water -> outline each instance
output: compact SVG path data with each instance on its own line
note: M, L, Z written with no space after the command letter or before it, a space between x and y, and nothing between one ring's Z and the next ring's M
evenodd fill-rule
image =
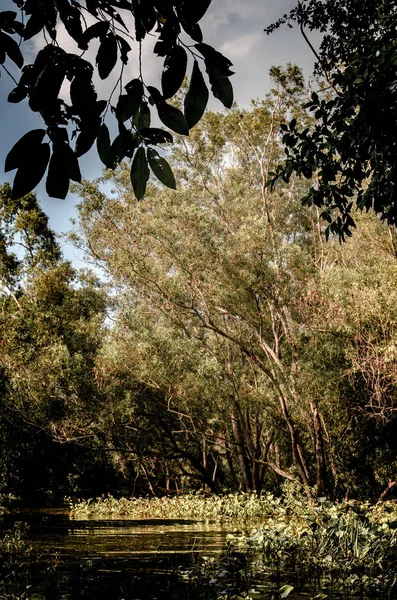
M71 600L83 598L89 600L116 599L147 600L209 596L207 592L186 579L186 572L202 562L202 556L210 557L221 554L225 548L226 534L234 529L230 523L169 520L93 519L70 518L66 513L46 512L40 511L5 516L2 529L10 529L16 520L28 524L25 540L30 547L32 560L23 561L22 565L15 565L15 574L6 581L0 593L14 593L19 599L24 592L30 599L33 593L40 593L45 600Z
M226 600L245 589L254 600L267 600L281 597L276 591L284 584L297 585L292 596L296 600L307 600L317 597L315 589L302 591L302 586L296 583L294 573L283 573L276 579L264 568L247 565L246 575L240 575L238 563L235 572L229 558L223 558L215 571L219 582L215 586L208 583L213 576L208 569L212 557L221 558L226 546L226 535L230 532L238 533L232 523L188 520L132 520L127 518L109 519L94 519L70 518L66 512L46 511L31 511L5 516L0 523L2 530L11 529L16 521L27 523L25 541L30 552L23 552L2 569L6 575L0 583L0 600L214 600L227 590ZM357 596L334 593L327 588L327 599L332 600L358 600ZM223 570L230 570L231 576L221 580L219 573ZM208 570L203 578L203 570Z

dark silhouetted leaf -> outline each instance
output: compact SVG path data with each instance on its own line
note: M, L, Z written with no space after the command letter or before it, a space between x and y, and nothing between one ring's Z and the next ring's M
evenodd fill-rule
M207 10L211 3L211 0L196 0L192 1L183 3L182 12L183 18L185 22L191 25L197 24L200 21L207 11Z
M89 27L84 32L81 37L79 43L79 48L84 50L88 50L88 45L91 40L97 37L101 39L107 34L110 24L106 21L100 21Z
M30 39L33 37L43 29L45 24L42 14L39 12L34 12L29 19L26 24L23 34L23 38L26 40Z
M133 119L133 123L137 130L139 130L150 127L151 119L150 108L146 102L142 102L138 110Z
M108 128L104 122L100 128L99 133L97 139L97 146L98 154L101 160L105 166L108 166L109 158L110 146L111 148L110 136Z
M76 156L80 157L90 150L92 146L97 138L99 132L100 124L99 118L97 122L93 122L88 126L83 128L77 138L75 148Z
M203 43L194 45L197 49L203 55L213 94L217 98L222 102L225 107L231 108L233 104L233 89L228 77L234 73L229 69L232 65L231 61L208 45Z
M190 129L198 123L204 113L209 97L209 93L203 77L199 68L197 61L194 61L194 64L191 78L189 88L184 101L184 111L187 124Z
M113 169L126 157L128 152L133 144L132 136L128 140L123 134L119 134L114 140L110 148L108 156L107 165L106 163L107 168Z
M14 179L11 197L13 199L21 198L33 190L41 180L46 170L50 156L50 147L48 143L44 143L37 146L34 151L24 156L23 162L21 161Z
M8 98L8 102L13 103L18 103L22 101L22 100L26 98L28 92L26 87L17 86L9 93Z
M195 48L201 53L204 58L207 66L207 63L213 68L218 70L221 75L225 76L229 76L234 73L230 69L232 62L226 57L207 44L203 43L198 43L200 44L195 44Z
M98 67L98 71L99 75L102 80L107 78L115 66L117 62L118 48L117 41L114 35L107 35L101 42L96 58L96 62Z
M164 102L157 105L158 116L164 125L169 128L173 131L182 135L189 135L189 129L186 122L185 118L183 114L179 109Z
M28 156L35 153L37 149L41 144L46 132L44 129L36 129L28 132L18 140L8 154L5 161L5 172L18 168L22 164L27 160Z
M136 198L140 201L144 195L146 190L146 186L149 176L149 169L145 152L145 150L143 147L139 147L136 153L132 162L130 174L131 180Z
M200 27L198 23L191 25L189 25L186 21L182 19L181 22L183 28L186 33L195 41L199 43L203 42L203 35Z
M81 18L81 12L77 6L70 4L68 0L57 0L56 5L59 12L60 18L64 25L66 30L73 39L78 43L79 43L83 33L82 29Z
M80 183L81 181L81 173L80 169L77 155L69 145L68 143L63 143L61 147L64 161L67 167L69 178L73 181Z
M176 189L176 184L174 176L170 166L166 160L158 154L159 153L155 150L150 147L147 151L147 156L149 163L151 169L158 180L166 186L172 189Z
M5 33L0 32L0 45L5 51L9 58L21 69L24 63L24 59L18 44L15 40L8 35L4 34Z
M214 96L219 99L226 108L231 108L233 104L233 88L228 77L222 75L217 68L212 68L208 63L206 66L206 70L209 77L212 92Z
M66 71L66 65L61 56L57 62L48 62L43 69L38 75L34 86L30 94L29 103L30 109L37 112L44 109L56 101L59 95L61 87L65 77Z
M128 62L128 54L131 50L131 46L129 44L125 39L120 36L116 36L120 49L120 57L123 64L127 64Z
M157 128L145 128L139 130L139 134L144 138L146 143L157 144L169 143L173 143L173 136L167 131Z
M160 91L156 88L152 86L148 86L147 88L150 94L150 98L149 100L152 105L157 105L165 102L165 100L163 96Z
M187 61L187 55L185 49L181 46L175 46L169 53L166 58L164 64L164 68L161 81L164 98L171 98L180 88L186 75Z
M116 116L118 120L123 122L127 120L132 118L138 110L141 102L141 97L127 94L122 94L124 95L120 95L116 109Z
M46 182L46 190L49 196L61 199L65 198L68 192L70 179L67 165L65 162L63 149L55 146L50 160Z

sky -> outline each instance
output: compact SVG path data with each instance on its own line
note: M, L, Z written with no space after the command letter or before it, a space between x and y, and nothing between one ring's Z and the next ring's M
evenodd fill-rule
M248 107L252 98L263 98L270 87L268 72L272 65L285 65L289 62L296 63L302 67L306 77L310 77L313 67L314 57L298 30L285 27L268 36L264 33L263 29L296 5L296 0L244 0L213 0L201 24L205 42L213 46L232 61L235 73L231 79L237 104L242 107ZM1 118L0 155L0 182L12 181L14 172L4 174L4 161L8 151L21 136L32 128L42 127L42 120L30 111L25 100L19 104L8 104L7 97L14 85L10 78L2 71L0 81L0 112ZM70 193L65 200L49 198L42 184L36 189L41 205L49 217L51 227L59 233L70 229L70 220L76 213L75 206L79 199ZM153 42L149 38L143 52L143 64L145 80L158 88L162 62L153 55L152 50ZM80 162L84 178L91 179L100 176L102 167L95 150L91 150ZM29 44L24 51L26 55L25 63L31 62L42 41L38 38ZM105 99L113 84L111 75L108 81L99 83L98 97ZM79 263L77 251L64 242L63 249L65 257ZM136 75L136 61L132 51L130 57L130 68L132 77ZM16 8L10 0L1 0L2 10ZM209 106L214 110L225 110L215 98ZM88 58L94 58L96 51L94 45L90 49ZM64 33L61 29L58 34L62 43ZM67 48L73 51L73 43Z

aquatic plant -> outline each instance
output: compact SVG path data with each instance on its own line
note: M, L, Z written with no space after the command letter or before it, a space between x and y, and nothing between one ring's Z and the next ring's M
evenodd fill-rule
M307 587L321 593L327 593L331 590L349 593L357 593L390 599L397 595L397 533L396 506L391 503L372 507L367 504L352 502L340 505L334 505L325 498L320 498L313 507L307 506L306 514L291 517L287 519L274 516L266 521L258 528L248 534L237 536L230 534L228 538L231 549L245 553L256 566L257 572L262 571L279 581L283 573L289 573L291 583L301 588Z
M97 517L122 516L128 516L132 518L168 518L173 519L177 518L196 519L237 519L242 522L251 519L266 518L274 514L285 515L286 509L281 498L276 498L272 493L267 493L260 496L244 493L237 493L220 496L207 496L200 493L191 493L175 496L122 499L117 499L109 495L95 499L83 500L76 503L70 502L71 514L78 516L93 516Z

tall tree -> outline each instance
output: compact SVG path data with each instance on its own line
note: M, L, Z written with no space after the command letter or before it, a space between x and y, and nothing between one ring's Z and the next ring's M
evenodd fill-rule
M12 199L10 186L4 185L0 190L1 243L0 251L0 381L2 400L0 409L2 484L2 490L24 493L56 491L60 487L68 494L74 489L67 477L73 472L75 457L80 454L77 445L94 446L100 439L101 429L98 414L102 398L96 386L94 375L94 357L101 343L106 301L100 285L87 273L79 277L70 264L63 259L53 232L48 228L48 220L32 193L19 200Z

